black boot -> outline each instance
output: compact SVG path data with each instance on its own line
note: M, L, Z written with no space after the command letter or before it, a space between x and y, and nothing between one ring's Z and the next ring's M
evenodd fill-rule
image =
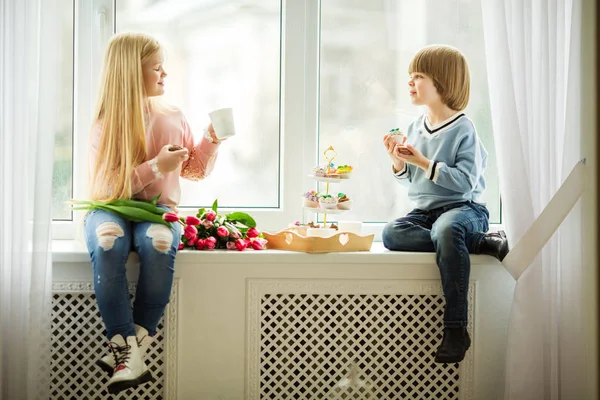
M438 348L435 357L435 362L440 363L456 363L463 360L466 352L470 346L471 342L469 335L466 328L449 328L445 327L443 334L443 339L441 344Z
M493 256L502 261L509 252L508 242L504 231L500 231L497 233L487 233L480 243L479 254L484 254Z

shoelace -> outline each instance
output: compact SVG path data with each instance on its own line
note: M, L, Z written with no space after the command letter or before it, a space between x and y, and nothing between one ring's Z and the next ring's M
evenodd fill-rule
M126 345L120 346L113 342L109 342L109 346L113 354L115 361L115 368L122 364L126 363L129 359L131 354L131 345Z

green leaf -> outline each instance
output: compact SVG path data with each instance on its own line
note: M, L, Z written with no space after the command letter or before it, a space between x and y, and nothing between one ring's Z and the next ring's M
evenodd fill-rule
M201 219L206 212L206 209L204 208L200 208L198 211L198 212L196 216Z
M167 211L159 207L158 207L150 202L127 199L120 199L107 202L98 201L76 200L71 200L71 206L84 206L90 209L106 206L115 206L119 207L123 206L128 207L138 208L156 215L162 215Z
M71 209L71 210L76 211L85 211L94 209L95 208L91 206L83 207L76 207L73 205Z
M111 213L120 217L126 220L134 222L142 222L144 221L136 218L130 217L126 215L111 208L106 206L107 205L98 205L93 208L94 209L98 209Z
M167 211L163 209L156 206L155 204L147 202L134 200L130 200L121 199L119 200L115 200L104 204L107 204L105 205L120 206L135 207L152 213L158 215L162 215Z
M158 194L158 195L151 200L151 204L156 205L157 205L158 201L161 196L161 193Z
M229 214L227 214L227 219L231 221L236 221L241 223L245 225L250 228L255 228L256 226L256 222L249 214L242 212L233 212Z
M172 226L167 222L161 216L145 210L140 209L140 208L124 206L114 206L106 204L107 205L100 206L105 209L114 211L124 216L124 218L131 220L135 222L140 222L145 221L160 224L167 226Z
M215 212L217 212L218 205L218 201L216 198L214 202L213 201L212 210Z

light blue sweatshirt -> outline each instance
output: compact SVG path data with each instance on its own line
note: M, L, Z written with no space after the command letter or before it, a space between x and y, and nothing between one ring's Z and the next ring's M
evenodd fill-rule
M488 153L479 139L475 127L471 120L462 113L458 113L447 120L432 127L424 114L410 124L407 131L407 141L431 161L427 171L406 162L403 169L394 174L397 180L409 187L408 195L418 208L424 210L430 210L450 204L469 200L478 203L483 204L480 198L486 187L484 173L486 166Z

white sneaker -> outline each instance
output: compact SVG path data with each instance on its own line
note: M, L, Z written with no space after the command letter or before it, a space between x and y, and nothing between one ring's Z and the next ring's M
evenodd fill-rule
M135 325L136 336L140 352L142 359L144 359L146 352L150 345L153 339L148 333L146 329L138 325ZM96 365L97 365L111 376L112 376L115 366L115 359L112 350L109 354L96 361Z
M121 335L115 335L109 344L115 359L115 368L112 376L108 382L108 392L111 394L116 394L124 390L152 380L151 372L147 368L141 357L136 336L128 336L126 342Z

